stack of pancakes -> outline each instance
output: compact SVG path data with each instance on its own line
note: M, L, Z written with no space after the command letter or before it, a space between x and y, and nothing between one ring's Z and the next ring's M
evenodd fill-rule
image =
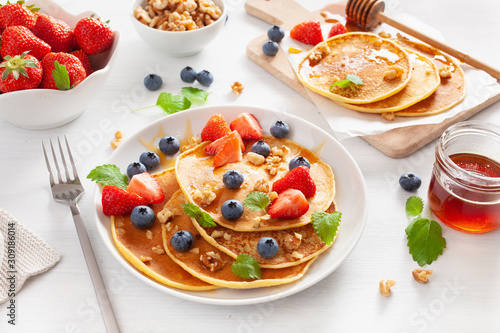
M222 287L244 289L279 285L292 282L301 278L318 255L330 248L316 234L311 223L311 217L314 211L334 212L335 179L331 168L311 151L290 140L265 136L261 138L271 146L271 155L267 162L256 166L247 156L254 141L246 142L246 148L242 161L217 168L213 168L213 156L206 153L204 148L209 143L203 143L181 154L177 159L175 167L154 175L165 193L165 201L152 207L157 216L153 226L147 230L138 229L130 222L130 215L112 217L112 233L117 248L131 264L146 275L165 285L186 290L207 290ZM221 206L226 200L233 199L241 201L251 192L258 191L271 195L272 183L281 178L288 172L288 163L294 156L304 156L310 161L311 176L317 186L316 195L308 199L309 209L306 214L296 219L272 219L265 210L253 211L245 207L243 216L235 221L226 220L221 213ZM261 269L261 279L246 279L235 275L230 268L240 254L248 254L257 260ZM216 227L204 227L184 213L181 204L194 203L213 218ZM191 250L184 252L177 251L170 243L170 239L178 230L187 230L193 234L195 240ZM274 237L280 246L277 255L269 259L262 257L257 250L257 242L263 237ZM223 174L232 168L241 171L245 179L243 185L238 190L228 190L222 181Z
M315 46L299 64L297 71L298 79L308 88L347 108L362 112L382 114L385 119L392 120L397 116L426 116L440 113L449 109L464 100L466 88L464 71L451 57L428 45L412 41L399 35L393 40L368 33L354 32L335 36ZM362 84L344 88L336 87L335 82L345 80L347 75L354 75L362 79Z

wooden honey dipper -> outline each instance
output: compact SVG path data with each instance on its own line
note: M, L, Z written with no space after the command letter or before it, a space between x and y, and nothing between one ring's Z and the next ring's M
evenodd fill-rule
M385 3L379 0L348 0L346 7L346 15L357 24L366 29L371 30L381 23L385 23L418 39L476 68L486 72L498 80L500 80L500 71L482 62L443 43L421 33L391 18L384 13Z

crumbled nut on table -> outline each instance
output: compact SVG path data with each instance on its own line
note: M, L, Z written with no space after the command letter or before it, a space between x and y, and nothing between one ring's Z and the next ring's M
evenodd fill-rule
M391 292L390 288L396 284L396 282L392 280L386 279L384 279L379 282L379 287L380 293L384 296L388 296L392 293Z
M415 269L412 272L412 274L415 280L420 283L425 284L428 282L430 275L432 275L433 271L434 270Z
M114 136L114 140L111 141L111 146L114 150L115 149L121 144L123 136L121 131L117 131Z
M231 88L233 92L236 96L239 96L243 90L244 88L242 84L240 82L236 81L232 84L231 83Z

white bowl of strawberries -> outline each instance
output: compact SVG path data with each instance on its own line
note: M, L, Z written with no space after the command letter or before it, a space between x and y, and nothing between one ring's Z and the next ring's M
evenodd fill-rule
M119 38L119 33L111 29L109 25L90 15L99 16L89 11L74 15L66 11L52 0L28 0L25 4L19 3L6 4L0 7L0 30L3 30L0 51L1 60L0 67L0 118L22 128L33 129L46 129L61 126L75 119L83 113L103 86L113 65L116 48Z

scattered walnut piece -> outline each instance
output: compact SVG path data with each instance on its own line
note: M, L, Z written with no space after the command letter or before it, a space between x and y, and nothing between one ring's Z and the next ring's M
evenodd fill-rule
M294 235L288 234L285 236L284 241L284 245L286 249L290 251L297 250L299 247L301 243L302 237L302 235L297 233L294 233Z
M388 296L392 293L391 292L390 288L396 284L396 282L392 280L386 279L384 279L379 282L379 287L380 293L384 296Z
M327 43L324 41L320 43L319 43L315 49L309 56L309 64L312 68L313 67L319 63L324 57L328 56L331 52L330 48Z
M162 246L159 245L157 246L152 247L152 251L157 254L161 255L165 253L165 251Z
M213 272L223 268L224 264L221 258L219 253L215 253L211 251L200 256L200 261L203 266Z
M180 210L176 207L176 208L171 209L169 202L167 202L161 211L157 213L157 217L160 222L161 223L165 223L176 216L182 215L181 214Z
M389 68L384 74L384 79L388 80L392 80L396 78L401 77L404 73L405 72L404 68L398 65L396 65L389 67Z
M232 237L229 233L225 232L223 236L223 237L226 241L230 241Z
M394 113L395 112L383 112L385 113L381 113L381 117L386 120L390 121L394 121L396 117Z
M264 192L265 193L269 192L269 185L267 180L263 179L259 179L255 184L254 187L254 191ZM260 154L259 156L261 156Z
M214 230L211 234L210 236L215 239L216 238L218 238L223 237L224 233L223 231L218 230Z
M447 66L449 65L445 66L444 66L439 69L439 76L442 78L447 78L451 77L452 73L452 69L451 66Z
M415 280L420 283L425 284L427 283L430 276L433 272L433 270L415 269L412 272L412 274Z
M300 253L296 251L293 251L291 257L296 260L299 260L303 258L303 254Z
M111 146L114 150L115 149L121 144L123 136L121 131L117 131L114 136L114 140L112 141L111 142Z
M197 247L195 248L193 248L189 250L189 253L195 254L199 254L199 248Z
M154 239L153 238L153 234L151 230L147 230L146 233L146 238L150 240Z
M384 31L380 32L379 33L378 35L383 38L391 38L391 34L390 33L382 32Z
M205 185L202 192L198 189L192 194L193 198L193 200L197 201L202 204L207 205L209 205L216 199L216 195L213 187L207 184L205 184Z
M236 96L239 96L243 90L244 88L242 84L240 82L236 81L232 84L231 83L231 88L233 92Z
M148 256L141 255L140 258L141 261L143 262L147 262L152 260L152 258Z

